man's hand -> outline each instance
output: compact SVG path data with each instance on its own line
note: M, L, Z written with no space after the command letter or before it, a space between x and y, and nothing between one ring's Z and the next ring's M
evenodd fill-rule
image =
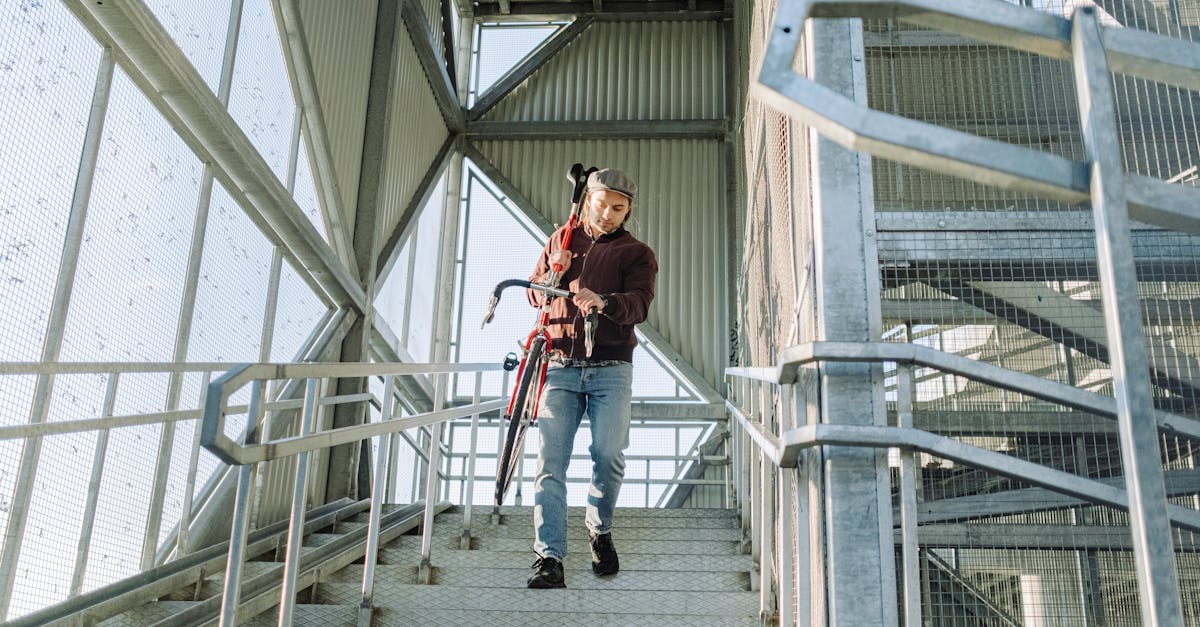
M572 259L572 253L568 250L559 250L549 254L548 261L552 270L556 264L561 265L561 273L565 273L568 268L570 267Z
M605 308L605 303L601 296L587 288L584 288L577 291L573 299L573 303L583 312L589 312L591 307L595 307L601 311Z

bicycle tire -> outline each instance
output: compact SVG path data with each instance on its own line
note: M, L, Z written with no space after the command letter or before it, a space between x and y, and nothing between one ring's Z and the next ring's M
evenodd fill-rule
M545 339L538 336L531 344L519 382L515 392L516 396L513 403L513 415L508 416L509 422L504 445L498 464L494 498L494 504L497 508L503 503L515 472L523 457L523 446L525 433L530 425L533 406L537 399L537 388L540 382L541 361Z

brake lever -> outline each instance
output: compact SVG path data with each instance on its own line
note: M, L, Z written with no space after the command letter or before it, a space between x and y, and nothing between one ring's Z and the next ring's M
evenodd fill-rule
M585 319L585 345L586 357L590 358L592 354L594 346L594 336L598 320L598 308L594 306L589 309Z

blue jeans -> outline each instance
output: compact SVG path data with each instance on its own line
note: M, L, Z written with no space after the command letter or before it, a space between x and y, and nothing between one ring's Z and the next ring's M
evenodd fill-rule
M551 364L548 370L537 417L540 436L538 472L535 481L534 511L535 537L534 551L541 556L562 559L567 551L566 526L566 477L577 431L586 412L589 418L592 441L589 451L593 464L591 483L588 494L585 518L586 527L595 534L607 533L611 530L613 513L621 485L625 468L624 451L629 442L632 389L632 363L594 367L574 367Z

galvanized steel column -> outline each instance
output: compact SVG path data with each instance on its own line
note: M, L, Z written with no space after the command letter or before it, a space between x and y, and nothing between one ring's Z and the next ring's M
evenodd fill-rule
M1079 7L1074 14L1072 30L1073 65L1087 157L1091 162L1091 188L1099 274L1117 411L1118 427L1143 624L1161 626L1183 626L1183 621L1172 536L1167 510L1167 502L1149 373L1150 364L1143 327L1124 182L1114 96L1100 31L1099 20L1094 7Z
M823 581L828 625L895 625L897 607L890 485L886 451L853 447L823 446L821 478L809 477L823 483L821 507L813 511L810 524L822 524L824 573L813 573L814 581ZM810 129L808 143L811 162L815 261L815 297L818 340L866 342L879 339L879 296L870 157L848 150ZM811 20L806 30L806 73L817 82L866 105L866 92L861 20ZM827 424L864 425L882 424L882 366L877 364L825 363L818 368L820 422Z
M369 343L374 322L374 300L377 287L376 266L382 244L379 233L382 211L379 206L387 152L387 140L390 135L392 100L396 90L395 67L398 59L401 0L382 0L378 3L365 118L362 163L354 210L356 214L352 231L352 242L356 274L366 295L362 316L356 320L342 343L339 362L370 361ZM369 464L360 464L361 452L369 449L367 441L336 446L329 451L324 493L326 502L344 497L363 498L369 497ZM369 420L363 403L339 404L334 408L331 428L337 428L361 424ZM337 396L368 392L369 387L365 378L344 378L334 381Z

